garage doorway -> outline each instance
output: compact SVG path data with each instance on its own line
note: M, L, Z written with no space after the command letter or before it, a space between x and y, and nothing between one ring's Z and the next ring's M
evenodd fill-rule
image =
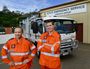
M76 38L79 42L83 42L83 23L80 23L76 24Z

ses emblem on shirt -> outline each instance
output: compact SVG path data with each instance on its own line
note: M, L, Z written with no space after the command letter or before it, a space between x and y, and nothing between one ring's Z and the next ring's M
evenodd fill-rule
M12 44L11 47L13 50L15 48L15 44Z
M47 40L43 39L42 41L43 43L47 42Z
M44 43L46 43L47 42L46 37L46 35L42 41Z

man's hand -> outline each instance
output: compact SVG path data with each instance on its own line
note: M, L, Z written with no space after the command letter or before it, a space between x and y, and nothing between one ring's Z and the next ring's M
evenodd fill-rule
M27 59L23 61L23 64L25 64L29 62L31 60Z
M12 61L8 64L11 66L15 66L14 62Z

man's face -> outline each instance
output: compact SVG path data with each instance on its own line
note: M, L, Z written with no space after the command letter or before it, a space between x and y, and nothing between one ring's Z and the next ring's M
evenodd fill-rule
M22 36L22 32L21 28L17 28L14 30L15 38L18 39Z
M52 32L54 29L54 25L52 25L52 22L48 22L48 24L47 22L45 26L46 28L47 33L48 32Z

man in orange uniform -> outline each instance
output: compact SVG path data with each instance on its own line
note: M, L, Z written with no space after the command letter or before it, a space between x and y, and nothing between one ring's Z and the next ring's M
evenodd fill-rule
M32 45L32 42L31 42L27 39L22 36L23 31L22 28L18 27L16 27L14 31L15 37L16 38L13 38L7 41L5 45L3 47L1 52L2 56L2 60L5 64L6 63L10 65L10 69L30 69L31 63L32 63L32 59L34 58L36 52L36 48L33 43ZM9 53L10 57L8 59L8 55Z
M53 22L49 21L45 23L46 31L47 32L43 33L38 41L38 51L40 51L40 55L39 64L41 65L41 69L61 69L60 56L60 43L61 39L60 34L59 34L55 31L55 27Z

